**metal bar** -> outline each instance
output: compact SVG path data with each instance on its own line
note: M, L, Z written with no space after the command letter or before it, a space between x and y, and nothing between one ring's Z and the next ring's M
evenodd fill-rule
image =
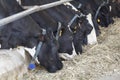
M30 9L23 11L11 16L5 18L0 20L0 27L7 24L17 20L31 14L35 12L39 11L50 8L56 6L60 5L64 3L72 1L73 0L61 0L63 1L58 1L51 3L39 6L36 6Z
M58 22L58 27L56 37L57 42L59 38L60 30L62 25L61 22Z
M42 46L43 42L40 41L38 45L35 53L34 56L33 56L31 61L28 67L28 69L30 69L31 70L36 68L35 63L35 61L37 57L40 52L40 50ZM43 30L42 34L45 35L46 34L46 30L43 29Z
M98 8L95 15L94 19L96 20L99 12L102 6L104 6L106 3L107 2L103 2Z
M32 6L22 6L23 9L29 9L35 6L38 6L36 5Z
M69 28L77 18L80 17L78 14L75 14L75 15L72 19L68 24Z
M19 4L20 6L21 4L21 0L16 0Z

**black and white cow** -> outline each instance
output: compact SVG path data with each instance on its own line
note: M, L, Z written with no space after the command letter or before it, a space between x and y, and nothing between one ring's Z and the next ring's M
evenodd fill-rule
M62 23L61 28L61 30L59 36L60 36L58 40L59 44L59 47L58 52L61 53L69 53L67 54L72 55L73 52L74 54L73 39L73 35L68 26L67 28L67 25L69 24L67 24L69 18L72 18L72 16L68 16L68 17L68 19L65 18L67 17L66 15L65 17L66 13L61 14L61 12L60 14L58 10L60 10L56 8L54 9L50 9L42 11L36 13L31 15L32 16L34 20L37 20L35 21L39 23L37 24L44 25L42 24L46 22L46 21L49 23L45 24L49 26L50 25L52 26L50 27L54 27L54 28L51 29L55 30L55 27L56 27L58 27L54 25L56 24L54 22L53 25L51 25L52 23L51 21L53 21L57 23L57 22L61 22ZM41 4L46 1L39 1L41 2L37 1L37 5L38 3ZM35 0L31 1L31 5L35 2L33 1ZM81 46L80 49L81 50L82 50ZM41 18L42 21L40 21ZM67 21L67 22L65 21L66 19ZM30 2L29 3L30 5Z
M39 60L41 65L47 69L47 71L52 72L56 72L56 71L61 69L63 66L62 62L61 62L59 57L58 54L58 41L56 40L54 34L53 36L53 31L51 29L47 28L46 29L47 32L45 36L44 36L40 33L42 33L42 28L29 16L23 18L13 22L7 25L3 26L1 26L0 31L0 39L1 49L3 49L14 48L18 46L23 46L31 48L37 45L38 45L39 41L43 41L43 44L39 53L39 55L38 60ZM13 1L7 0L0 0L0 17L1 19L8 16L12 15L21 11L23 11L23 10L20 5L15 1L17 0L11 0Z
M86 12L86 9L83 9L83 11L78 9L78 8L76 8L76 6L73 5L74 2L77 3L77 6L80 6L81 5L81 3L75 1L72 1L71 3L65 3L66 6L68 6L70 8L80 13L83 13L86 16L86 18L89 23L92 26L93 29L92 29L92 31L89 33L89 35L87 35L87 38L86 38L87 44L94 44L97 43L96 33L99 33L99 31L96 31L96 33L95 33L95 28L96 30L99 30L99 29L96 29L95 25L93 23L95 22L92 20L92 14L91 11L88 11L88 10L91 10L89 9L87 10L87 13L85 13ZM71 3L72 3L72 4ZM84 12L83 12L84 11Z

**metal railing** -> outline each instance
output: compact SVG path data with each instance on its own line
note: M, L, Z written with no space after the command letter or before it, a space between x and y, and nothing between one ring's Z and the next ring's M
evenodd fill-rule
M73 0L61 0L63 1L58 1L47 4L39 6L35 6L31 8L21 12L15 14L5 18L1 19L0 20L0 29L1 27L2 26L12 22L24 17L36 12L39 11L47 9L53 7L60 5L64 3L72 1Z

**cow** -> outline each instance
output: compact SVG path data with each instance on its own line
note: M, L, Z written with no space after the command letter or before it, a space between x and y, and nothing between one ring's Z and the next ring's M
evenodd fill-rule
M102 27L108 27L110 25L108 24L113 24L114 22L110 13L110 8L109 4L105 4L107 5L102 6L98 14L96 20L97 18L97 23Z
M38 57L38 61L39 61L41 66L45 67L47 71L53 73L57 71L58 70L62 69L63 65L63 63L62 63L58 53L59 45L57 40L56 40L52 31L52 29L46 28L50 30L47 31L47 34L45 38L45 41L42 46L40 52L37 57Z
M41 47L38 57L38 61L39 59L40 63L47 71L52 73L57 71L58 70L62 69L63 65L58 55L58 42L53 34L53 31L50 29L46 28L46 35L42 35L41 32L42 34L42 27L33 20L31 16L27 16L23 18L13 22L4 26L1 26L0 33L0 37L1 49L17 48L15 47L19 46L23 46L31 48L38 45L38 44L41 40L43 43L42 47ZM1 19L8 16L15 14L24 10L17 2L16 0L11 0L13 1L7 0L0 0L0 17Z

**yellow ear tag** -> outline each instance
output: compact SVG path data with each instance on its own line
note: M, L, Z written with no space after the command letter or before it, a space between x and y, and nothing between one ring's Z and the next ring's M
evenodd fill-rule
M76 30L77 29L76 25L74 29Z
M97 19L97 22L100 22L100 19Z
M59 36L62 36L62 30L60 30Z
M76 31L77 27L75 25L74 30L73 34L74 33L76 33Z

